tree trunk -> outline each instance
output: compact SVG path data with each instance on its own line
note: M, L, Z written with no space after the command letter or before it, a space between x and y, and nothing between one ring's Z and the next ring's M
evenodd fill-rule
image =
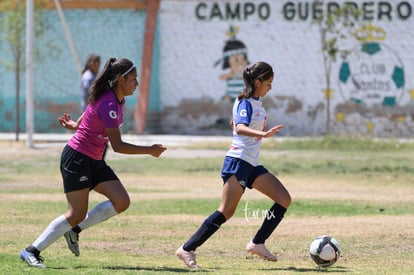
M15 131L16 136L15 139L17 141L19 141L20 125L20 62L19 57L16 63L15 78L16 95L15 114L16 112Z
M330 107L331 89L331 85L330 81L331 75L330 76L331 70L331 63L329 59L328 62L328 68L326 78L326 90L327 88L326 95L326 101L327 105L326 116L327 116L326 121L326 135L329 135L330 133Z

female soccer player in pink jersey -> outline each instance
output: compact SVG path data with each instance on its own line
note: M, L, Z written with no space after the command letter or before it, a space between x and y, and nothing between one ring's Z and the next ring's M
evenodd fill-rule
M108 219L126 210L130 203L129 195L113 170L108 166L103 158L104 151L109 141L114 151L123 154L148 154L158 158L167 148L158 143L151 146L141 146L128 143L122 140L120 128L123 121L123 108L126 96L132 96L138 84L137 77L137 71L133 63L127 59L110 58L106 63L104 68L93 83L90 89L89 103L84 113L75 123L68 114L64 114L58 119L64 128L77 130L62 151L60 167L68 206L68 212L54 219L39 237L29 246L21 251L20 258L30 266L44 268L43 259L39 254L64 234L72 253L79 256L78 237L79 232ZM94 190L108 198L88 212L89 190Z
M274 76L273 68L265 62L258 62L245 68L243 74L245 89L240 93L233 106L233 117L232 121L233 139L231 146L225 157L221 173L224 184L222 194L222 200L218 210L211 214L189 240L176 250L176 254L189 268L199 268L196 262L194 251L216 232L222 224L232 217L246 188L255 189L267 196L273 201L273 206L269 209L261 227L247 245L247 251L269 261L277 261L277 257L269 252L264 244L283 218L285 213L291 202L290 195L281 182L263 166L258 164L259 151L262 138L268 138L279 132L283 126L279 125L266 130L266 112L262 105L261 100L271 89Z

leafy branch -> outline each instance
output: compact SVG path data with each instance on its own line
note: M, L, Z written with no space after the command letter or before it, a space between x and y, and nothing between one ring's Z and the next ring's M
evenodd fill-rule
M25 51L26 43L26 5L25 1L18 1L6 0L0 2L0 40L5 41L6 47L5 51L9 52L12 56L12 60L0 60L0 64L4 66L6 70L10 71L14 73L15 87L15 112L16 116L15 121L16 141L19 141L20 123L20 97L21 75L26 69L25 61L26 61ZM42 12L47 0L39 0L35 2L34 23L34 37L39 38L43 35L45 30L50 26L42 19ZM50 48L51 52L49 53L56 53L58 50L53 44L48 42L46 45ZM40 57L39 51L36 47L34 50L34 60L38 61Z
M331 82L332 65L335 63L339 54L342 58L346 58L351 51L348 49L341 48L341 44L351 37L356 38L355 30L359 24L359 20L361 12L356 6L346 3L341 6L338 4L335 8L330 10L322 17L318 18L315 20L319 27L320 35L320 43L323 55L323 60L325 79L325 85L324 94L326 101L326 134L330 134L330 109L331 99L333 92ZM315 1L315 3L323 4L323 1Z

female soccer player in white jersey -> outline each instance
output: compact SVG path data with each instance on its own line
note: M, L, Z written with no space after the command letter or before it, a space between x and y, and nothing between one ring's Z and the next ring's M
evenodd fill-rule
M232 217L243 194L246 187L250 189L254 188L270 198L274 203L269 210L262 225L253 238L247 244L247 252L253 254L270 261L277 261L277 257L269 252L264 244L283 218L285 213L291 202L290 194L279 180L263 166L258 164L259 152L262 138L268 138L281 131L282 125L278 125L266 130L266 113L260 100L271 90L274 76L273 68L265 62L258 62L250 66L246 67L243 73L245 88L234 102L232 124L233 140L230 148L225 157L221 175L223 182L222 200L218 210L211 214L189 240L176 250L176 254L189 268L199 268L196 262L195 255L196 248L200 246L217 231L222 224Z
M148 154L158 158L166 149L162 144L156 144L149 146L140 146L124 142L121 137L120 127L123 121L123 108L126 96L132 96L138 84L136 68L130 60L110 58L106 63L104 68L93 83L90 89L89 103L85 111L75 123L66 113L58 119L64 128L77 130L62 151L60 166L68 207L68 212L54 219L39 237L29 246L21 251L20 258L30 266L44 268L43 259L39 253L65 234L70 249L76 256L80 255L77 241L79 232L108 219L124 211L129 207L130 201L128 193L114 172L106 163L103 156L108 140L115 152L126 154ZM88 212L89 193L92 189L108 198Z

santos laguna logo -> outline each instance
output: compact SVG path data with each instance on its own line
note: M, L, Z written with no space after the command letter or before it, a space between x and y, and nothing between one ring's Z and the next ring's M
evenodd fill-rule
M345 60L341 63L339 74L339 88L342 95L346 101L351 101L357 104L362 104L367 107L380 106L393 106L397 104L398 100L403 94L405 81L403 64L399 57L392 49L381 42L385 40L386 34L384 30L371 24L358 30L357 34L358 38L362 43L351 51Z

